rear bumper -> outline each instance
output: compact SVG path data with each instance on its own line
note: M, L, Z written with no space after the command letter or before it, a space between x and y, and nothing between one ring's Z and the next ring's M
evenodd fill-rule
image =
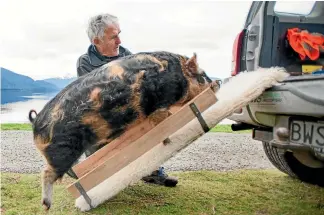
M308 117L298 117L281 115L277 115L275 125L270 128L257 128L253 129L252 135L252 139L270 143L270 145L277 148L282 150L282 152L288 151L292 151L297 154L302 152L306 152L310 153L313 158L317 158L317 160L324 161L324 148L323 141L324 139L322 130L320 131L315 128L314 123L320 123L318 126L323 128L323 120L319 120L318 118ZM305 125L299 129L294 129L293 125L297 121L305 121L303 122L309 125Z
M296 77L292 76L280 85L279 86L275 86L267 90L259 97L253 101L250 102L247 106L243 108L241 112L232 114L228 119L238 122L242 122L254 125L272 127L275 125L276 115L306 116L315 117L324 117L324 76L302 76Z

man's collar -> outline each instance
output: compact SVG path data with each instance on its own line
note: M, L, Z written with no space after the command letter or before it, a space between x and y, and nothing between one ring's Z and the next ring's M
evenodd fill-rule
M101 55L97 49L96 49L95 45L91 44L88 49L88 54L90 62L93 66L100 66L106 63L108 62L106 61L110 61L118 58L118 56L113 57L109 57ZM120 50L121 52L121 49Z

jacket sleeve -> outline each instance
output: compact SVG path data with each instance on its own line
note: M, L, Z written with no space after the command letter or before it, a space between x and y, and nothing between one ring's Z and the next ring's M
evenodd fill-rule
M77 60L77 75L78 77L82 76L91 72L91 71L90 67L91 68L89 64L85 58L86 57L82 56Z

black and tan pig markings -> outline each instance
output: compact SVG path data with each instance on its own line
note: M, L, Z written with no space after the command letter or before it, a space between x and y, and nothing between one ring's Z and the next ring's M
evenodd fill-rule
M95 144L106 144L124 133L128 127L136 124L149 117L155 125L169 115L168 108L173 105L182 105L197 95L212 84L210 79L202 77L204 73L199 69L195 55L191 58L167 52L154 52L152 53L140 53L122 58L93 71L70 84L45 105L43 109L35 118L29 117L33 125L34 141L39 151L46 159L48 165L42 172L42 203L48 210L51 205L53 183L67 172L87 148Z

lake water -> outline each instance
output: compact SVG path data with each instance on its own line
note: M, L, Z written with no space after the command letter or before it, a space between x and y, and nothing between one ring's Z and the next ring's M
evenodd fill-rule
M42 109L47 102L57 94L57 92L50 93L46 94L34 93L26 91L12 90L1 90L1 123L20 123L29 122L28 117L28 113L30 109L35 109L38 113Z
M38 113L49 100L55 96L58 92L51 93L47 94L42 94L34 93L23 91L9 91L1 90L1 114L0 119L1 123L29 123L28 114L30 109L35 109ZM231 124L233 121L225 119L219 124Z

